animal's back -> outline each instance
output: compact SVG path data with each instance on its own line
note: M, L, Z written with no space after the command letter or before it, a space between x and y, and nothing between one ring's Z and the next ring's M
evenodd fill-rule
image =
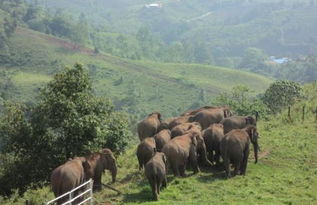
M232 158L237 158L237 157L241 158L243 156L236 156L232 154L235 153L243 153L245 146L244 141L245 143L245 131L244 131L240 129L236 129L232 130L228 133L225 136L224 144L227 144L225 145L222 145L221 149L227 149L225 150L232 160ZM226 147L224 148L223 146L224 146Z
M62 165L56 168L53 172L51 176L51 180L53 192L54 192L55 196L59 196L71 190L82 183L83 183L84 177L83 172L83 168L81 164L82 163L81 159L77 158L79 159L74 159L70 161L69 161Z

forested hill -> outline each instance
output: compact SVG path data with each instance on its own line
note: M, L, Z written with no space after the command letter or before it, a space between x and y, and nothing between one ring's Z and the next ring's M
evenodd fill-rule
M243 84L255 91L255 94L265 90L271 81L270 79L254 74L226 68L193 64L174 64L158 63L146 61L135 61L123 59L104 54L96 54L93 49L79 46L61 39L27 29L19 27L10 39L10 51L8 55L2 55L0 68L1 76L1 87L2 97L7 100L12 100L33 103L37 100L38 90L43 84L50 80L51 76L65 66L72 66L75 62L79 62L89 69L90 76L94 79L93 85L96 93L111 98L115 105L119 108L142 116L154 110L159 110L166 116L179 114L180 111L206 103L210 102L211 98L223 91L227 91L237 85Z
M171 0L159 1L159 7L150 4L156 2L137 0L132 1L122 0L92 0L88 1L82 0L71 0L66 2L62 0L40 0L41 5L51 8L62 8L74 14L82 12L97 24L107 27L109 31L122 33L135 34L141 26L145 26L155 33L166 42L205 42L207 47L211 47L211 51L215 57L226 56L241 56L245 48L252 47L256 47L262 49L270 55L288 55L292 56L316 53L316 46L311 43L316 41L315 37L317 32L315 24L317 19L316 9L317 5L317 1L311 0L294 0L290 1L270 0L269 1L263 0L250 1L242 0L194 1L186 0L179 1Z
M88 44L100 50L116 56L133 59L145 59L157 61L208 64L236 68L275 77L276 78L294 80L300 82L311 82L317 77L316 64L317 49L316 45L317 27L317 0L255 0L251 1L245 0L220 0L214 1L200 0L196 1L188 0L177 1L173 0L155 1L135 0L131 1L123 0L40 0L36 1L30 0L43 9L31 9L30 18L26 20L30 28L44 32L51 32L71 39L80 43ZM293 60L281 66L272 65L269 56L280 58L286 57ZM81 29L80 34L87 38L70 36L71 23ZM53 21L53 25L61 24L57 33L46 25L49 20Z

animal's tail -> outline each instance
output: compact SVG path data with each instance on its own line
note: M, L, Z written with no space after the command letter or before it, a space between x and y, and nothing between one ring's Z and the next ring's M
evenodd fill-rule
M153 184L151 185L152 187L152 189L154 200L156 200L157 202L158 198L158 192L157 188L158 180L157 176L153 175L152 177L153 181Z

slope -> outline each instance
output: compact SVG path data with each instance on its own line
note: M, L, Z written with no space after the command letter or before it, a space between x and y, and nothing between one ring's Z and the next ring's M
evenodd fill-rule
M154 32L167 42L176 42L189 41L193 43L203 41L210 49L214 57L225 57L242 56L246 47L256 47L266 51L267 55L288 56L296 56L301 55L316 54L316 46L310 42L315 42L316 27L315 24L317 16L315 11L317 5L315 0L298 0L286 1L272 0L240 1L229 0L223 1L196 1L186 0L178 1L172 0L158 1L162 4L162 8L146 8L145 5L153 2L138 0L130 1L124 0L116 1L110 0L102 1L100 0L80 1L71 0L66 2L61 0L54 1L50 0L40 1L40 3L51 8L63 8L75 14L82 12L95 22L101 22L109 27L112 32L135 34L140 27L147 26Z
M138 171L138 167L137 160L135 155L136 145L134 145L124 154L118 157L118 181L113 186L123 192L121 196L106 188L99 192L95 193L95 203L99 205L102 204L205 204L234 205L275 204L273 205L292 204L311 205L316 204L317 198L315 193L317 188L317 153L316 149L317 143L317 127L316 116L311 111L316 109L317 99L317 83L305 86L305 100L300 101L292 107L292 121L288 121L287 110L278 116L271 116L269 121L259 121L258 126L260 136L259 141L261 148L258 165L253 163L253 155L251 151L246 176L238 176L228 179L224 179L224 172L218 169L203 169L198 175L190 175L184 178L175 178L171 175L168 176L168 187L160 193L160 201L156 202L152 202L151 198L152 196L150 187L142 171ZM22 199L17 196L13 197L9 200L3 201L3 204L12 204L13 201L21 203L28 199L35 204L42 204L43 201L54 198L49 186L43 186L43 188L35 190L29 190ZM304 123L301 118L301 107L306 104L306 115ZM110 173L106 173L103 177L104 184L111 181Z
M2 76L10 89L1 91L7 93L8 98L17 101L29 102L34 103L41 87L49 80L52 75L65 66L72 66L75 62L79 62L83 64L87 67L92 78L95 91L98 95L104 95L112 99L118 108L140 115L144 115L154 110L160 110L164 115L168 116L178 114L179 110L184 110L190 107L195 106L200 102L209 100L220 92L228 90L238 84L243 84L253 89L255 94L264 90L269 84L271 80L259 75L220 67L191 64L168 64L140 61L135 61L122 59L105 54L96 54L92 49L76 45L61 39L50 36L23 28L18 28L11 40L10 48L11 54L8 58L6 64L0 65L1 72L6 73Z

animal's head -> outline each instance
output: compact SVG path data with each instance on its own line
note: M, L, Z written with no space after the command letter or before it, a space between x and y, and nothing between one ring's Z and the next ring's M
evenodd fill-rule
M256 126L256 119L255 118L251 116L247 116L245 119L246 123L246 125L252 125Z
M201 132L202 131L202 127L201 127L200 123L196 122L194 122L190 123L190 126L188 128L188 130L193 130L197 132Z
M159 121L161 122L161 114L158 112L154 112L148 115L151 116L156 116Z
M115 157L110 149L104 148L106 149L102 149L99 153L100 153L101 160L103 165L103 169L109 169L112 174L112 181L115 182L117 173L117 168L116 161Z
M223 124L219 123L215 123L210 126L210 127L214 129L217 128L222 128L223 130Z
M252 143L257 143L258 137L259 136L257 130L257 128L256 127L251 125L252 126L248 126L246 129L247 132Z
M224 114L224 118L227 118L233 116L232 112L230 111L229 107L225 106L223 109Z
M258 152L260 149L258 142L259 135L257 131L257 128L254 126L249 126L246 128L245 129L249 136L250 140L253 145L254 149L255 163L257 163L258 159Z

